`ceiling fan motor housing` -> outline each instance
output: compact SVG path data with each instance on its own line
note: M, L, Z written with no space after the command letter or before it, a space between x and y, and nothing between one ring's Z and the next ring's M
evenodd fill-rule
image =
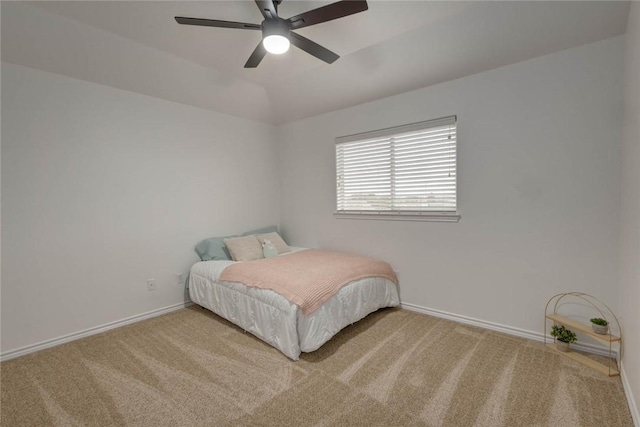
M263 39L268 36L275 35L279 35L289 39L289 32L290 30L288 22L283 19L279 18L275 18L273 19L267 19L263 21L262 26L262 31Z

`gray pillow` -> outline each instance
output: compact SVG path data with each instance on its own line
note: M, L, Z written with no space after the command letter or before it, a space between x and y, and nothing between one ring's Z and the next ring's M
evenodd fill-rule
M198 243L194 249L202 261L219 260L232 260L231 256L224 242L224 238L232 238L237 236L226 236L222 237L215 237L204 240Z
M278 232L278 227L275 225L267 227L266 227L259 229L254 230L243 233L242 236L265 234L267 234L273 232Z

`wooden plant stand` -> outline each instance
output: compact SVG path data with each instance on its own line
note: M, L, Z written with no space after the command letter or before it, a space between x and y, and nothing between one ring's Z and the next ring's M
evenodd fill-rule
M616 366L612 367L614 346L617 346L618 354L618 360L622 360L622 331L618 319L608 306L592 296L581 292L570 292L558 294L549 299L545 307L544 332L545 345L551 349L564 356L584 364L608 376L616 376L620 374ZM547 343L547 321L552 321L554 325L563 325L574 331L578 331L592 337L608 346L609 359L606 365L598 362L584 355L574 351L562 352L556 349L555 342L555 338L552 343ZM559 303L564 299L578 299L587 303L599 314L599 316L609 322L609 333L605 334L598 334L594 332L589 324L582 323L563 316L558 313ZM612 319L617 327L616 335L611 334ZM552 305L553 310L549 311Z

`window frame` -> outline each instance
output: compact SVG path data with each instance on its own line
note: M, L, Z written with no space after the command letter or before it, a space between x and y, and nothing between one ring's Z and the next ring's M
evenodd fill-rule
M459 222L460 218L458 198L458 142L457 137L458 127L456 114L432 120L424 121L339 137L335 138L335 167L335 204L334 218L339 219L409 221ZM338 148L341 144L362 141L377 138L387 138L397 136L409 132L450 125L455 124L455 173L454 177L455 199L455 210L370 210L338 210L340 193L338 187L339 183ZM396 179L393 174L391 180Z

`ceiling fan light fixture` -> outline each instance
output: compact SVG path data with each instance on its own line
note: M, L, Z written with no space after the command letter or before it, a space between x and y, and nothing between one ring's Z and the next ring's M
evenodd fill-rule
M285 36L279 35L268 35L263 40L263 44L267 52L274 54L282 54L288 51L290 46L290 42Z
M263 38L262 43L267 52L274 54L282 54L288 51L290 46L289 35L289 27L285 20L278 19L274 19L272 20L265 20L262 25L263 33Z

